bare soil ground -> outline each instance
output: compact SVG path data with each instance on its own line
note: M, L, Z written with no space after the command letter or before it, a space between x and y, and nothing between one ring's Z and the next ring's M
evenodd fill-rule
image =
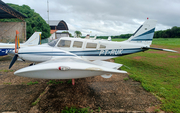
M12 111L19 112L24 112L35 113L33 112L42 113L46 113L50 112L55 113L61 112L66 106L70 107L72 106L81 107L79 108L89 107L95 111L100 107L102 112L123 112L130 111L153 112L157 109L156 105L159 106L160 102L157 98L150 93L146 91L141 87L140 83L129 79L125 81L124 78L128 78L128 74L115 74L109 79L105 79L100 76L93 77L80 79L75 79L75 85L69 84L67 80L56 80L56 82L61 81L64 83L54 84L46 84L50 80L39 79L35 79L17 76L13 75L14 71L15 71L23 67L27 66L32 62L16 62L10 71L8 68L10 61L11 57L7 56L3 57L0 57L0 112ZM34 82L38 80L38 84L30 85L26 84L30 82ZM38 104L32 105L33 102L37 102Z

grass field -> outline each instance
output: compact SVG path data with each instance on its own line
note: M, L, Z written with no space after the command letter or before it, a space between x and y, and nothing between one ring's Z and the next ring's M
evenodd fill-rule
M112 39L112 41L123 41L128 39L124 39L120 38L122 39L118 38L120 39Z
M115 58L115 62L118 63L124 64L124 66L120 69L125 70L129 73L129 77L132 78L137 81L141 82L142 87L149 92L150 92L155 95L160 99L162 103L160 107L160 109L161 109L168 112L180 113L180 53L174 53L158 51L153 50L149 50L149 51L139 53ZM165 39L159 38L161 39L155 39L154 38L152 47L159 47L168 49L172 49L176 50L180 52L180 38L170 39L171 38ZM118 41L120 40L115 40Z

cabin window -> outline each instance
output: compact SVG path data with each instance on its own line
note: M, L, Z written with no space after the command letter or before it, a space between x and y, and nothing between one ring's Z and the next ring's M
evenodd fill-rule
M87 43L86 48L96 48L97 44L98 43Z
M82 48L82 46L83 42L79 41L74 41L73 46L75 48Z
M107 47L104 45L100 45L100 49L105 49Z
M60 40L60 41L57 46L60 47L70 47L71 43L71 41L69 40Z

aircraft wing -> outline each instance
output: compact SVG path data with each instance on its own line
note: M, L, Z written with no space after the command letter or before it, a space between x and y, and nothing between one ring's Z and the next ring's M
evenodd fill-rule
M35 78L48 79L67 79L82 78L94 76L106 74L121 73L128 73L125 71L119 70L118 71L116 67L115 69L103 66L107 64L108 63L103 63L103 65L97 65L97 63L87 61L79 57L62 57L64 58L59 58L50 60L39 64L27 67L21 69L16 71L14 74L20 76ZM113 66L117 67L117 65L112 66L115 67Z

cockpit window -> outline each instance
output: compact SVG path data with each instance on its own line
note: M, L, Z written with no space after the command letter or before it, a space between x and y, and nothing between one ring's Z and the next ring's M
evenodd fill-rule
M49 46L54 47L58 41L60 39L56 39L48 43Z
M60 40L60 41L57 46L60 47L70 47L71 43L71 40Z

